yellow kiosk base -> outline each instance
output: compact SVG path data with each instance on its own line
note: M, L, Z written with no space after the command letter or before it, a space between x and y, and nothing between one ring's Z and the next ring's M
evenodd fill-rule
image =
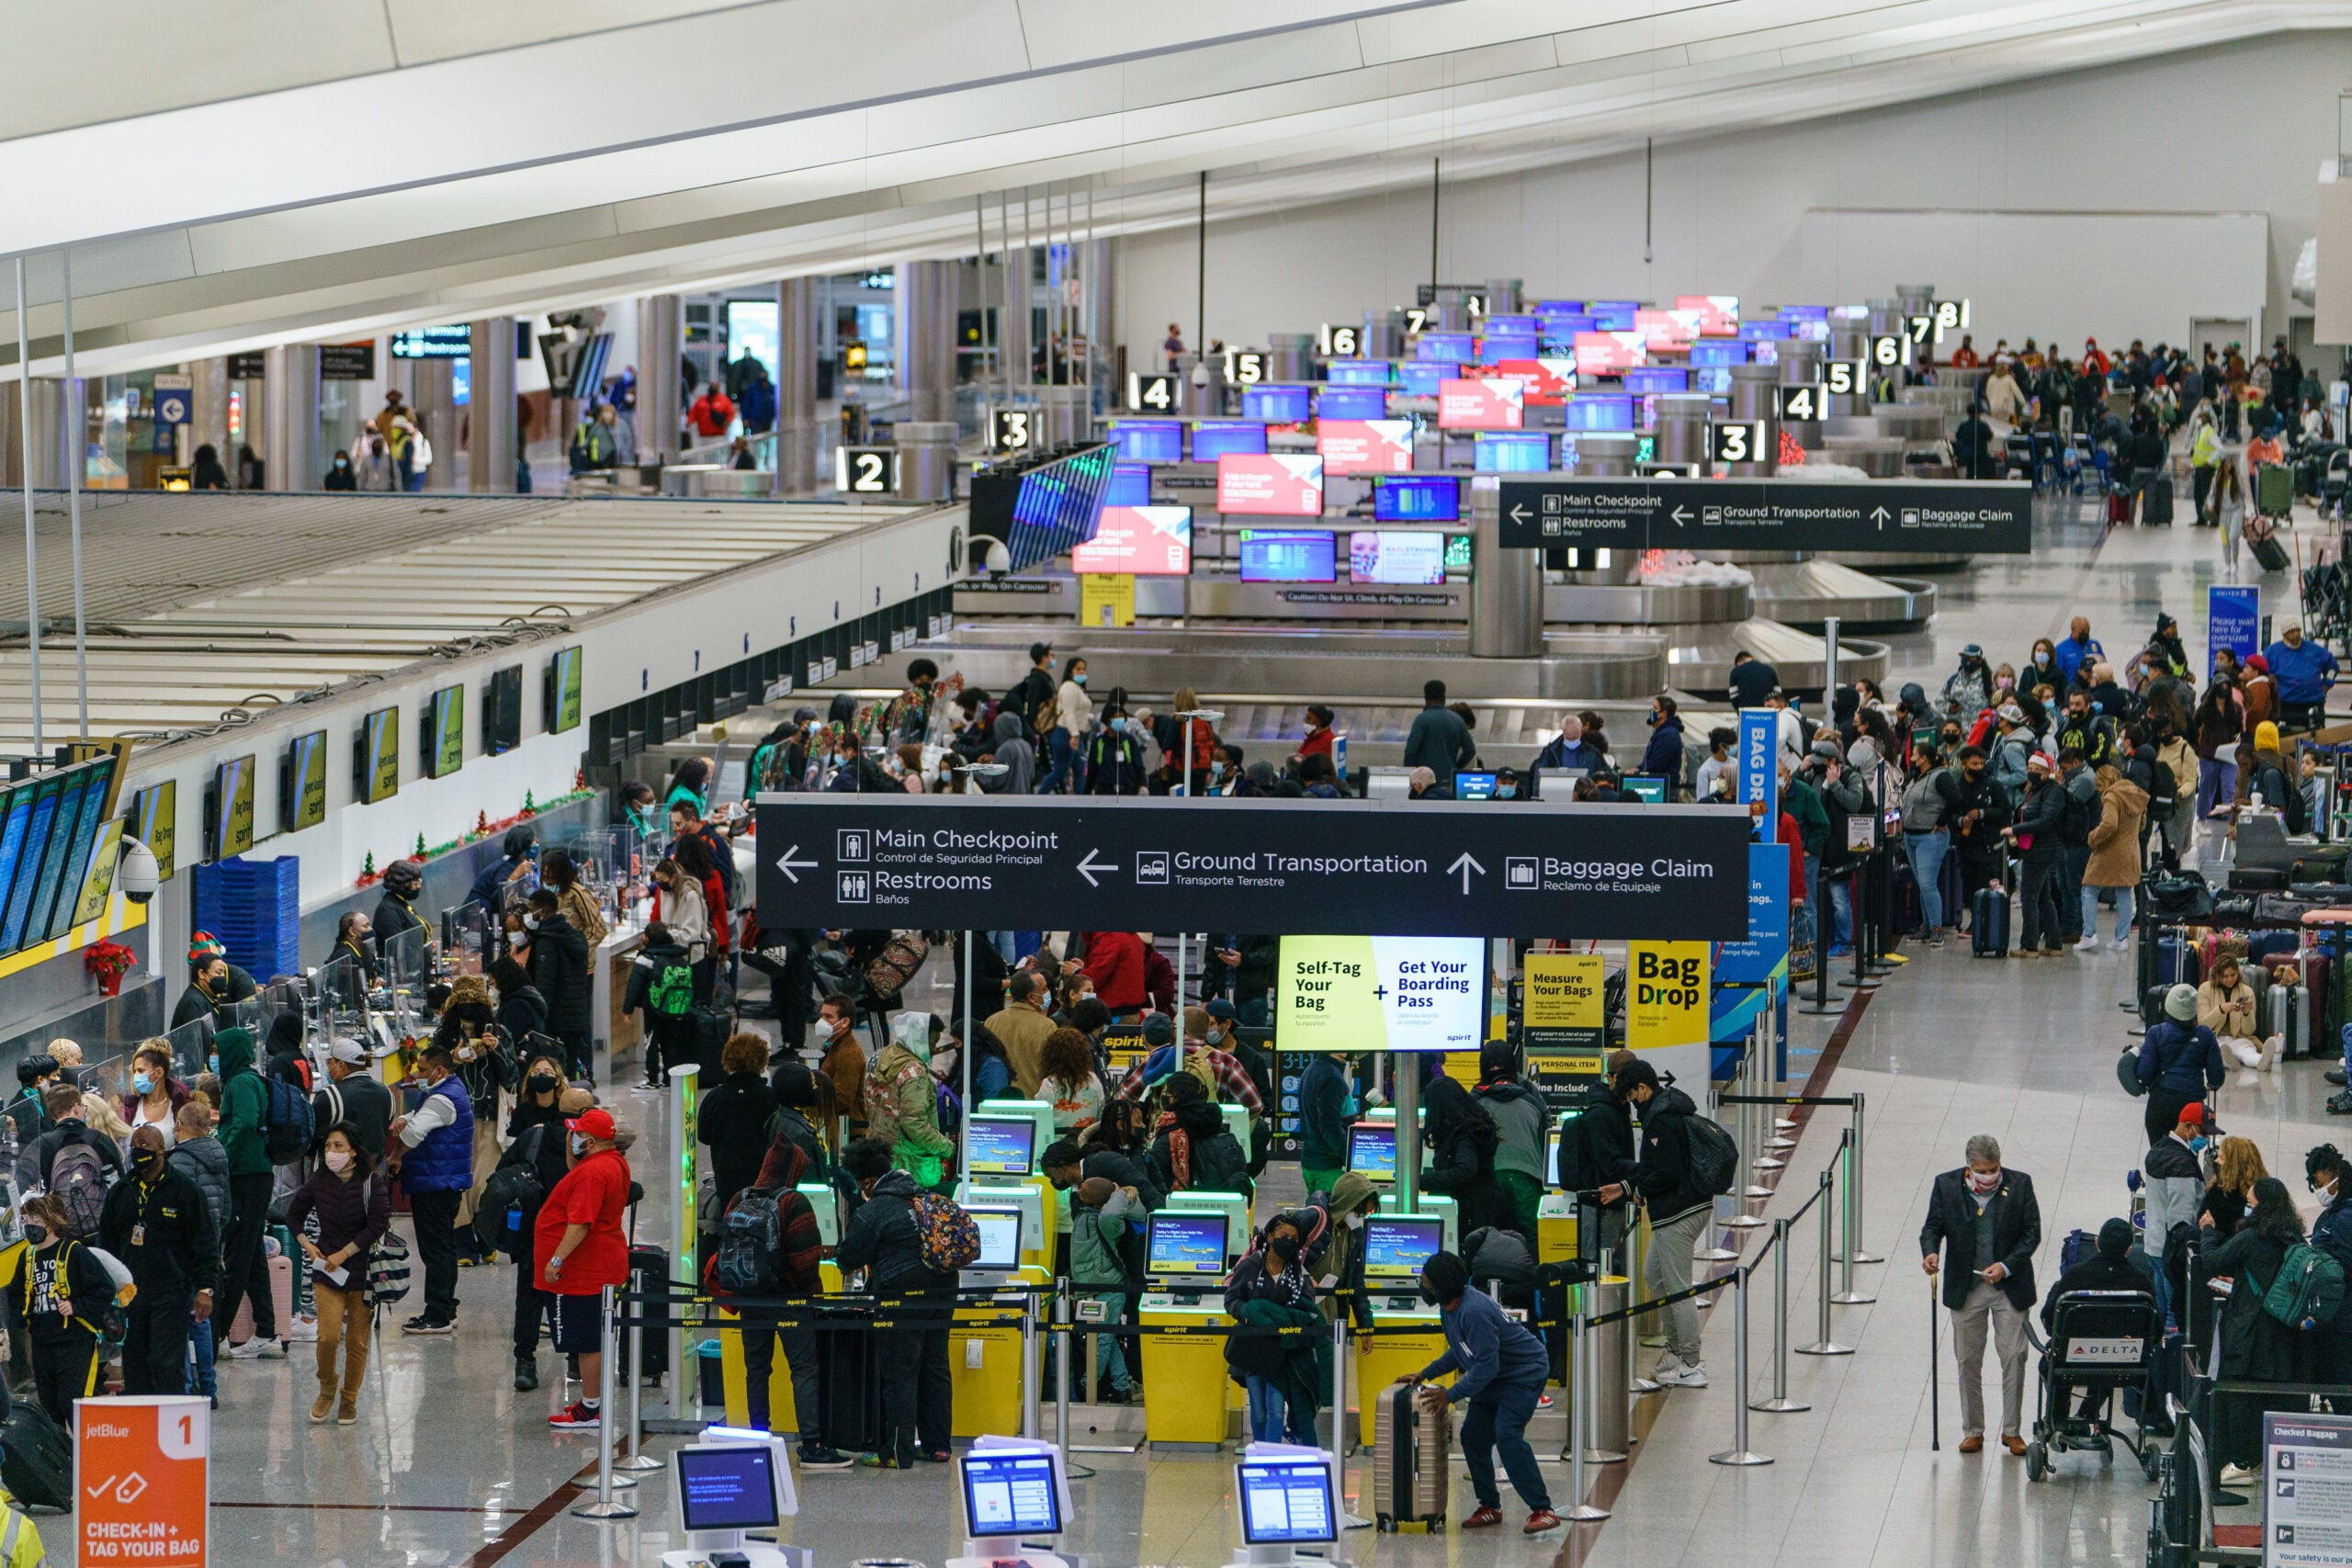
M1380 1393L1400 1379L1418 1372L1444 1354L1445 1337L1430 1313L1430 1331L1426 1334L1363 1336L1354 1339L1359 1416L1360 1443L1368 1450L1374 1445L1375 1410ZM1375 1324L1384 1328L1412 1321L1421 1314L1402 1317L1375 1311Z
M1023 1401L1021 1330L1018 1324L988 1321L1001 1316L1018 1316L1023 1298L1008 1294L1001 1304L959 1307L949 1337L948 1358L953 1400L951 1432L956 1438L972 1438L986 1434L1012 1435L1021 1433ZM1043 1286L1050 1282L1050 1275L1043 1269L1026 1266L1012 1277L1013 1284ZM1040 1337L1040 1364L1042 1375L1044 1340Z
M729 1425L741 1427L749 1426L747 1380L741 1331L729 1330L719 1333L724 1407ZM770 1431L788 1435L797 1433L797 1409L789 1367L779 1344L773 1359L768 1382ZM820 1265L820 1280L825 1292L838 1294L843 1286L837 1266L827 1260ZM737 1319L737 1314L721 1306L718 1315L729 1324Z
M1247 1409L1245 1391L1232 1381L1225 1359L1226 1338L1218 1334L1190 1335L1159 1333L1140 1337L1147 1439L1154 1448L1215 1449L1228 1439L1231 1411ZM1202 1304L1179 1304L1169 1294L1155 1292L1143 1297L1137 1321L1146 1325L1215 1327L1227 1324L1218 1293L1205 1292Z

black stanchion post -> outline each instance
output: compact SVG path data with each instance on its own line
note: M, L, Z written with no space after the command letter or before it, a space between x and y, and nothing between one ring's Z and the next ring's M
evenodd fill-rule
M1835 1005L1830 1002L1827 969L1835 923L1829 906L1826 853L1815 858L1811 897L1815 928L1815 983L1813 1002L1795 1010L1811 1016L1838 1016L1845 1010L1842 1001Z

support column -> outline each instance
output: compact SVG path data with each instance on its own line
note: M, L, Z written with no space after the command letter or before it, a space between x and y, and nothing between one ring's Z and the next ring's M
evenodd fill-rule
M277 344L265 352L265 476L268 491L300 491L319 490L323 477L318 437L320 407L319 351L315 344Z
M1108 238L1086 241L1080 247L1080 275L1083 285L1080 328L1089 345L1090 361L1100 360L1105 377L1115 380L1117 369L1115 336L1117 321L1114 265L1114 242ZM1116 407L1118 394L1105 388L1101 400L1105 410Z
M229 442L230 382L226 357L215 356L185 366L192 380L189 446L184 459L192 463L195 446L210 444L223 465L234 473L235 455Z
M680 298L673 294L646 296L639 303L638 396L636 415L639 454L642 462L668 462L679 452L684 412L681 363L683 321Z
M1473 491L1473 568L1469 613L1470 653L1478 658L1524 658L1544 653L1543 593L1543 556L1540 550L1501 547L1499 541L1499 491L1485 490Z
M431 446L434 459L422 487L428 491L455 491L458 422L456 410L454 360L437 358L411 361L411 391L406 399L413 419L421 425Z
M778 285L779 336L775 380L777 398L777 431L776 487L778 493L806 493L818 488L822 447L817 393L816 280L804 276L783 280Z
M471 358L468 431L468 490L476 493L514 493L518 448L515 396L515 321L503 315L471 323Z
M1001 372L1016 399L1025 393L1032 381L1032 339L1031 323L1033 250L1023 245L1015 245L1005 251L1001 273L1005 290L999 319Z
M33 453L30 481L33 489L65 489L73 447L66 424L63 383L56 378L36 378L30 383ZM12 380L0 383L0 488L20 488L25 482L23 417L19 407L24 383Z
M896 268L899 379L901 392L910 404L909 418L913 423L953 423L955 419L955 367L956 288L956 264L944 260L900 262Z

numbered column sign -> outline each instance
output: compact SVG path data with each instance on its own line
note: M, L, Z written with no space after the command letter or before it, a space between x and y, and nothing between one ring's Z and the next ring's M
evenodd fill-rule
M1182 379L1174 373L1130 373L1128 377L1127 398L1128 407L1133 412L1159 414L1174 414L1180 410L1182 399Z
M1417 306L1404 308L1405 330L1408 334L1419 334L1427 328L1430 318L1430 311L1423 307Z
M1032 444L1033 412L1026 409L995 409L990 411L987 432L989 450L992 452L1017 452L1026 450Z
M1856 396L1867 391L1869 367L1862 361L1826 361L1824 366L1823 389L1831 396Z
M1261 351L1227 349L1225 355L1227 379L1233 384L1246 386L1259 384L1267 378L1266 355Z
M143 1568L205 1568L208 1559L209 1406L203 1396L86 1397L76 1401L76 1564L137 1564Z
M1710 455L1713 461L1726 463L1744 463L1760 460L1760 456L1775 451L1767 422L1757 421L1713 424L1710 428Z
M1903 334L1872 335L1868 341L1871 365L1882 368L1899 367L1907 362L1906 337Z
M899 488L899 466L902 454L894 446L843 446L836 448L836 489L842 493L882 495L896 494Z
M1781 385L1776 391L1779 415L1784 422L1812 422L1821 420L1827 412L1827 393L1820 384Z
M1925 345L1931 340L1940 343L1943 330L1939 318L1934 312L1906 316L1906 333L1911 343L1917 345Z
M1318 349L1325 356L1336 358L1351 358L1362 356L1362 329L1356 326L1326 324L1321 327L1318 338Z

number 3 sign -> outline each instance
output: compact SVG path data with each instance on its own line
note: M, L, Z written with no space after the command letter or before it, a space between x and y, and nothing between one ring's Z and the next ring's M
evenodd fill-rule
M198 1396L128 1396L76 1400L77 1564L136 1563L144 1568L204 1568L208 1562L209 1401Z

